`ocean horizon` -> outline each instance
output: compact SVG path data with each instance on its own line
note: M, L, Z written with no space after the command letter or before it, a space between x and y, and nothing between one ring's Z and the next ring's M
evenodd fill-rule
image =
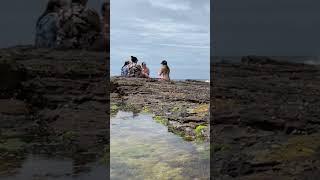
M193 63L188 64L178 61L169 61L169 66L171 71L170 74L170 78L173 79L183 79L181 80L190 79L195 79L206 80L210 79L210 61L209 59L205 61L203 62L205 63L198 63L198 65L197 65ZM123 66L123 62L117 61L111 59L110 68L110 75L113 76L120 76L121 74L121 67ZM160 63L157 62L147 61L147 66L150 70L150 75L153 79L158 77L158 73L161 67ZM142 60L139 64L143 62Z
M206 82L210 82L210 78L208 79L170 79L173 81L199 81ZM114 75L116 76L111 75L110 78L115 77L121 77L121 75ZM156 77L151 77L151 79L159 79Z

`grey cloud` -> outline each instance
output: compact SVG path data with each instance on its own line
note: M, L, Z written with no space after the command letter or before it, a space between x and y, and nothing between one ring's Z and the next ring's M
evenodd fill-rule
M183 10L184 11L191 10L191 7L190 2L183 0L156 0L158 1L153 0L149 0L149 2L152 6L160 8L163 8L175 11Z
M160 45L172 47L185 48L197 48L204 49L208 49L211 47L209 46L200 46L192 45L178 44L158 44Z
M210 43L210 33L209 14L205 11L211 0L199 0L198 4L191 0L165 0L159 1L139 0L126 1L122 0L111 0L111 74L118 74L119 68L122 64L124 59L131 55L135 55L143 60L147 60L152 72L157 71L161 59L166 58L173 67L179 67L173 73L173 78L196 78L194 77L186 77L184 72L195 71L200 71L204 73L199 74L199 78L209 78L209 71L208 67L209 63Z

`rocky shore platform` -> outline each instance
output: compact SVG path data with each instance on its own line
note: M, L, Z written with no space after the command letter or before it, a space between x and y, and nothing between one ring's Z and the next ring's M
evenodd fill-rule
M109 132L107 106L108 102L106 89L107 85L106 75L108 58L104 52L68 51L63 51L44 49L35 49L30 46L23 46L4 49L0 49L0 78L1 82L0 93L0 175L11 173L15 172L29 154L46 154L52 157L56 156L60 156L72 158L75 166L74 173L83 170L85 164L96 161L103 158L108 151L109 140L108 135Z
M107 69L108 56L104 52L67 51L40 49L26 46L0 49L0 180L3 175L14 174L21 166L29 154L46 154L50 156L71 157L74 161L74 174L87 170L86 164L100 160L106 155L106 162L108 161L109 135L109 123L108 104L111 103L111 117L119 111L132 111L136 113L153 113L155 121L167 126L168 130L190 141L205 141L212 140L211 146L212 158L211 175L216 180L240 179L247 180L268 180L319 179L320 172L320 66L286 62L266 57L243 57L241 61L230 63L226 62L216 63L211 68L213 76L211 80L211 97L209 83L198 81L178 81L166 82L150 79L112 77L108 88ZM110 88L110 102L107 93Z
M195 140L208 141L209 139L210 120L209 115L210 91L210 84L206 82L188 80L184 81L175 81L167 82L156 79L135 78L113 77L111 79L111 92L110 96L111 102L111 115L116 114L118 110L127 111L132 111L138 113L140 112L145 113L150 113L154 114L154 120L167 126L169 131L179 135L188 140Z
M311 180L320 178L320 66L286 62L267 57L247 56L236 62L215 63L211 70L214 75L213 79L211 108L213 124L212 131L213 144L212 150L213 154L211 176L218 180L232 179L255 180L303 180ZM290 56L285 59L290 60Z

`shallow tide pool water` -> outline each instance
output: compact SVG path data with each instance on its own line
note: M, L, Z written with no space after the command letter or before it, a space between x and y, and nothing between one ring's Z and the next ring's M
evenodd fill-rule
M205 143L201 143L189 142L178 136L168 131L167 127L154 121L151 114L135 114L128 112L120 112L115 117L111 118L110 133L110 176L112 180L135 179L148 179L152 180L159 179L209 179L210 175L209 144Z
M10 173L7 170L6 175L1 174L0 177L1 180L85 180L102 179L106 179L107 172L106 170L106 166L102 163L98 161L97 162L89 163L84 167L83 166L79 169L80 167L74 163L73 159L67 158L62 158L52 157L41 155L29 155L23 162L20 168L12 169Z

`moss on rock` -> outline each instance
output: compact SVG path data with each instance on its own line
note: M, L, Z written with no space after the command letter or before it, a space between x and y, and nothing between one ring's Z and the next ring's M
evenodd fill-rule
M206 130L207 126L203 125L198 125L195 130L196 139L201 140L205 139L204 138L203 132L205 128Z
M209 104L203 104L201 105L200 105L193 109L192 110L191 112L197 114L197 116L201 117L205 117L209 112Z
M288 140L286 144L280 146L272 149L270 150L265 150L259 151L255 153L255 161L261 162L270 161L288 161L295 160L301 158L307 158L312 156L316 154L317 151L320 147L320 137L319 133L314 135L306 135L293 137Z
M61 136L62 143L63 142L67 144L71 144L70 143L74 142L79 135L77 132L73 131L68 131L64 132Z
M144 106L142 109L141 113L152 113L152 111L148 108L150 107Z
M229 145L223 144L214 144L212 145L213 149L213 152L217 152L230 150L231 149Z
M168 119L167 119L162 116L154 116L153 118L156 122L164 125L168 125Z
M20 139L18 138L12 138L10 139L5 140L1 143L0 144L0 149L11 152L22 151L26 145L27 144Z
M119 110L119 106L118 106L115 104L111 104L110 109L110 111L111 115L115 115Z

